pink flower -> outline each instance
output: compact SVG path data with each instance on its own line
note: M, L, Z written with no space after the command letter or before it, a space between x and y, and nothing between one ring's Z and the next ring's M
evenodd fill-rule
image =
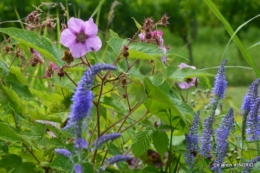
M68 22L68 28L63 30L61 34L60 43L65 46L69 48L71 53L74 58L79 58L83 56L88 52L94 51L98 51L101 47L102 43L100 39L96 34L98 33L98 28L96 24L94 23L92 18L91 18L87 21L84 22L83 20L72 17Z
M152 37L161 36L162 37L163 36L163 32L160 30L156 30L151 32Z
M161 47L160 49L162 50L163 54L166 54L167 50L165 47ZM164 64L167 60L166 56L162 56L161 59L163 63L164 61Z
M195 86L197 82L197 78L187 78L186 77L185 82L179 82L177 83L181 89L187 89L191 87L191 86ZM196 69L196 67L194 66L190 66L184 63L181 63L178 67L181 69L185 68L189 68Z
M144 41L145 39L145 33L142 33L138 34L138 36L140 40L140 41Z

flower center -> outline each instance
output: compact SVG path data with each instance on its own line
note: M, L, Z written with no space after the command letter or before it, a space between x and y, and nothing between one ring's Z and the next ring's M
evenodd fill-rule
M87 38L87 36L82 32L81 32L77 34L76 39L78 42L84 42Z
M192 80L192 78L187 78L184 80L188 83L190 83Z

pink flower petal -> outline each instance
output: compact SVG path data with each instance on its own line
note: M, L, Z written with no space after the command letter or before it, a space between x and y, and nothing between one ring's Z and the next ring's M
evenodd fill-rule
M197 68L194 66L190 66L184 63L182 63L178 66L180 69L184 68L188 68L186 67L190 68L195 69Z
M84 43L78 42L79 43L72 44L70 47L70 51L73 57L75 58L79 58L83 56L87 53L87 49Z
M68 22L68 27L70 31L74 34L79 33L81 31L82 27L83 24L84 26L84 22L83 20L72 17L71 17Z
M98 28L97 26L94 22L92 18L89 19L89 20L84 23L84 28L85 26L84 31L84 32L86 35L92 37L90 36L95 36L98 32Z
M73 44L75 44L76 40L76 36L68 29L66 29L62 31L60 38L60 43L65 46L68 47L69 47Z
M93 36L95 37L91 37L86 40L85 44L87 52L96 51L97 51L102 47L102 43L99 37L97 36Z
M151 32L152 37L159 36L163 36L163 32L160 30L156 30Z
M138 36L140 40L140 41L144 41L145 39L145 33L142 33L138 34Z
M178 83L177 83L181 89L187 89L192 86L188 83L186 82L180 82ZM194 85L193 84L193 86L194 86Z

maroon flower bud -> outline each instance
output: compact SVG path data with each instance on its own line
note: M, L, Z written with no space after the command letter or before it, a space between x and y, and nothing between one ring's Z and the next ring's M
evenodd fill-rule
M57 73L59 77L63 77L65 75L63 71L63 69L59 69Z
M128 51L124 51L123 54L123 56L127 58L129 56L129 52Z
M159 23L162 25L166 26L166 25L170 23L168 21L169 17L164 14L161 19Z

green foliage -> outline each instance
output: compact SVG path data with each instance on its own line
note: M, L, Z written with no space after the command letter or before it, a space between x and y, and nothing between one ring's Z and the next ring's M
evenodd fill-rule
M154 147L155 147L157 152L160 154L161 158L163 158L163 157L166 152L168 148L169 141L168 134L167 136L166 132L160 130L156 130L155 132L154 130L153 137L153 141Z
M15 39L19 42L23 44L25 44L29 47L33 48L51 61L58 65L62 65L60 64L62 63L60 59L62 56L62 50L59 48L54 44L47 38L42 36L40 36L34 32L16 28L0 28L0 32L7 34L11 37Z
M132 146L134 155L137 157L138 157L142 155L149 149L150 143L152 138L153 130L149 129L141 131L136 134L134 139L133 140L133 144Z
M223 24L230 36L233 37L233 40L240 50L244 57L248 63L254 70L258 76L260 76L260 72L255 64L253 59L252 57L242 43L239 38L235 35L234 36L234 31L233 29L228 22L219 11L215 5L211 0L204 0L212 11L218 18Z

